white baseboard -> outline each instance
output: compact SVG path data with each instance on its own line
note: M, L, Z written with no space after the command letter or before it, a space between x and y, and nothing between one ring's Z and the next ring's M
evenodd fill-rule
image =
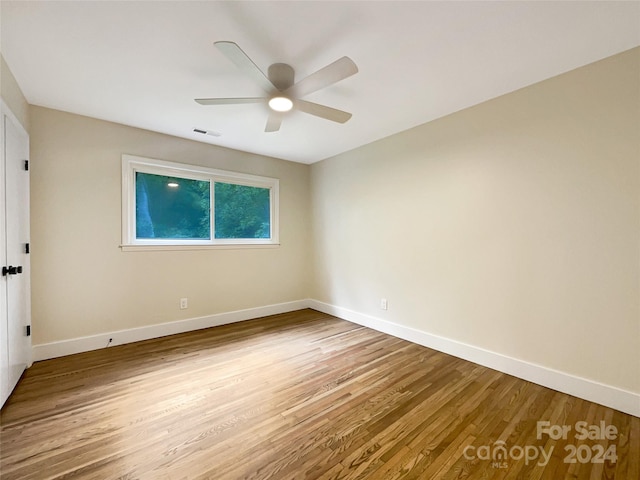
M259 307L170 322L123 330L43 344L32 346L32 355L33 361L38 361L105 348L111 338L110 346L113 346L145 340L243 321L270 315L285 313L306 308L308 308L308 300L300 300L289 302Z
M248 320L265 316L289 312L306 308L311 308L363 326L497 370L540 385L640 417L640 395L635 393L504 355L426 332L316 300L307 299L223 313L83 337L33 346L32 353L33 362L107 347L109 339L113 339L111 346L129 343Z
M308 307L373 329L429 348L461 358L540 385L640 417L640 394L635 393L535 364L446 338L337 306L310 299L307 304Z

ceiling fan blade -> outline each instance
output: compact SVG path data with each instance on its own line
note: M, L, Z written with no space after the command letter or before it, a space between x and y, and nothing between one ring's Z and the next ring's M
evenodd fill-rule
M270 93L276 88L265 75L236 43L227 41L219 41L213 43L217 48L245 74L253 79L265 92Z
M297 100L296 104L298 109L303 112L322 118L339 123L346 123L352 116L352 114L347 112L322 105L302 100Z
M266 97L247 97L245 98L211 98L195 99L196 102L202 105L214 105L235 104L256 103L260 103L266 101Z
M331 85L351 76L358 72L358 68L350 58L345 56L310 75L288 89L287 92L296 97L301 97Z
M265 132L274 132L279 131L282 121L283 117L281 114L277 114L272 112L269 115L265 129Z

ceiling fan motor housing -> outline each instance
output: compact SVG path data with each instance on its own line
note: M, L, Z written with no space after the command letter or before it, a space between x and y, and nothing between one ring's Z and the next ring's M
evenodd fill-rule
M282 92L286 90L294 84L294 75L295 77L294 69L290 65L282 63L275 63L268 67L268 78L278 91Z

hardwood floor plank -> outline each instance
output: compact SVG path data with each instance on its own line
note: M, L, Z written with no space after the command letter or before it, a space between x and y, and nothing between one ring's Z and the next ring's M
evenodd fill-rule
M0 475L3 480L82 479L156 480L197 479L353 480L358 479L420 480L431 479L640 479L640 419L597 405L311 310L300 311L40 362L28 370L0 414ZM577 421L615 426L619 433L617 439L575 440L573 431L566 439L537 438L537 421L574 428ZM500 442L509 447L554 448L547 465L510 457L501 465L480 456L481 448L496 446ZM567 446L587 448L617 448L617 461L566 463Z

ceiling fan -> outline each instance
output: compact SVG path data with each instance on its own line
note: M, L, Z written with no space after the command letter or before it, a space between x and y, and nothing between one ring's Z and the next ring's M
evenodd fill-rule
M251 78L268 94L263 97L225 98L210 98L194 99L200 105L213 105L259 103L267 103L270 109L266 125L265 132L274 132L279 131L284 114L294 108L305 113L339 123L345 123L351 118L352 114L347 112L300 99L302 97L338 82L357 73L358 69L354 62L346 56L326 66L298 82L294 83L294 70L290 65L282 63L275 63L270 66L266 76L236 43L227 41L218 41L213 44L245 74Z

